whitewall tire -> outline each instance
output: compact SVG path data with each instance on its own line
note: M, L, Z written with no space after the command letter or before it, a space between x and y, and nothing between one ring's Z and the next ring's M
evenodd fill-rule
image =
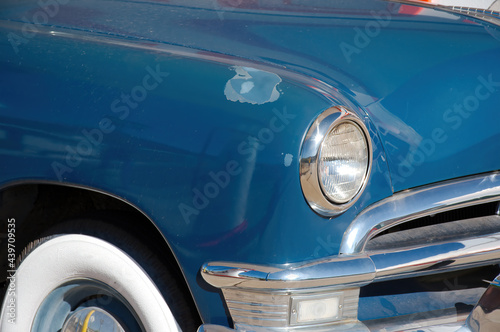
M124 252L110 243L91 236L73 234L52 237L33 248L20 264L4 299L0 323L0 332L23 331L44 332L43 317L54 315L54 320L68 320L67 316L80 303L93 299L95 305L99 308L99 295L108 294L116 294L114 301L120 302L133 314L141 330L154 332L161 331L180 331L175 319L157 287L140 265ZM64 303L68 299L79 303ZM99 289L101 293L90 294ZM85 300L81 294L85 294Z

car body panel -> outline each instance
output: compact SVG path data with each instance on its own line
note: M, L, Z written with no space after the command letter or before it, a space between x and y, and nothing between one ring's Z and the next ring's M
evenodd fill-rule
M490 163L465 165L462 161L477 159L471 153L482 154L481 149L497 140L494 127L482 119L494 116L494 105L498 104L499 70L495 63L499 53L498 32L489 25L484 26L459 16L432 11L416 16L398 14L396 5L379 2L367 2L356 6L340 4L336 8L332 5L271 6L254 2L239 2L240 9L227 3L195 1L184 3L144 2L136 4L128 2L91 2L61 4L55 16L50 18L50 23L72 29L156 42L172 44L201 51L214 52L262 62L270 62L324 81L352 99L369 113L380 133L388 154L394 190L398 191L432 182L493 170L498 160L491 158ZM33 4L31 10L4 12L12 21L35 17L40 7ZM464 142L462 132L467 132L479 125L483 135ZM455 107L451 102L460 96L466 104ZM475 98L476 88L481 86L482 100ZM444 161L450 161L450 167L435 168ZM14 41L16 48L22 48L24 42ZM483 117L469 117L473 113L482 113ZM421 110L430 108L423 119ZM435 126L428 126L424 119L431 121ZM432 138L435 129L437 139Z
M109 1L59 2L56 12L45 25L25 25L43 10L35 1L5 2L0 12L1 49L0 118L0 185L4 186L23 181L48 181L88 187L123 198L147 215L161 231L177 259L206 323L229 324L220 294L205 285L199 275L199 266L208 261L220 260L279 265L338 254L343 233L361 210L397 191L442 180L498 169L499 162L496 111L500 98L496 87L474 112L482 115L447 121L441 115L458 96L473 94L481 79L500 81L500 69L496 64L500 54L500 43L482 26L453 15L415 17L397 14L398 7L384 2L366 2L372 9L319 8L302 4L298 9L253 5L238 9L215 2L208 10L205 2L182 3ZM316 116L328 108L341 103L357 114L369 129L373 147L372 172L364 193L350 210L330 221L314 213L303 199L298 175L301 141ZM423 148L437 127L443 130L433 151L406 173L398 171L409 152ZM364 45L357 35L371 23L377 22L379 30ZM261 88L252 95L243 91ZM478 134L468 137L470 130Z

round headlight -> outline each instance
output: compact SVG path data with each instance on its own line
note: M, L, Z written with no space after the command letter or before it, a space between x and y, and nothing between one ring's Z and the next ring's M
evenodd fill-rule
M367 128L361 119L343 107L339 106L328 109L320 114L309 129L303 142L300 160L300 177L302 189L306 200L313 210L324 216L333 216L344 212L359 198L366 184L371 169L371 143Z
M361 188L365 178L368 168L368 146L364 134L358 125L350 121L346 121L332 128L321 144L319 160L319 178L322 190L329 200L335 203L343 204L354 198Z

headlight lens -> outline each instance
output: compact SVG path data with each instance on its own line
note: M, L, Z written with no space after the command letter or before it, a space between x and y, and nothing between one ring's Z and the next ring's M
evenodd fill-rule
M359 191L363 184L368 168L368 146L364 135L360 127L352 121L346 121L332 128L323 141L320 152L319 161L319 178L322 190L329 200L335 203L341 204L350 201Z

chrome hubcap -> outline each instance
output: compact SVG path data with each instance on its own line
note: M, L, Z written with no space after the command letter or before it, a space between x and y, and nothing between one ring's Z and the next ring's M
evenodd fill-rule
M118 292L107 285L97 281L86 279L88 280L73 280L54 289L44 300L40 305L33 321L31 332L51 332L55 331L62 332L141 332L146 331L132 308L128 303Z
M88 332L92 331L99 332L125 332L125 331L113 316L104 310L97 307L89 307L80 309L71 314L63 326L61 332Z

